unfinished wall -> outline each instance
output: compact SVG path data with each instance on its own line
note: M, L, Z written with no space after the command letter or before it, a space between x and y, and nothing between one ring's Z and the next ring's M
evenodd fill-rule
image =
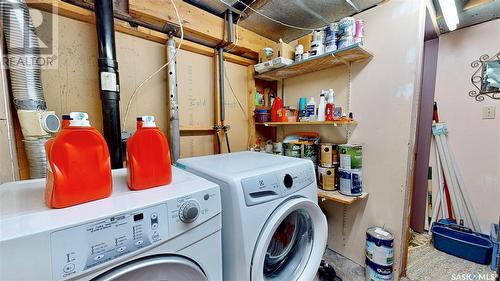
M59 115L74 111L84 111L89 113L91 124L102 131L101 103L99 94L97 68L97 47L95 25L85 23L58 16L59 25L58 42L58 69L47 69L42 71L42 81L48 107ZM166 72L159 73L142 88L132 104L128 119L124 125L124 117L128 101L137 85L166 62L166 49L164 45L116 32L117 59L119 66L121 90L120 113L123 127L132 133L135 129L135 117L139 115L154 115L159 126L164 132L168 131L167 83ZM214 95L213 58L181 50L177 58L177 67L180 121L181 128L212 128L214 124ZM248 134L246 130L247 122L236 103L229 86L226 81L227 123L231 125L230 140L234 151L246 149ZM214 153L213 136L182 136L181 141L181 157L204 155ZM246 67L226 62L227 75L236 94L240 98L243 108L247 108L246 93Z
M471 77L476 69L471 67L471 63L484 54L492 56L500 51L500 21L499 19L445 34L439 37L439 45L435 97L439 107L440 121L447 123L449 129L448 142L451 149L454 153L465 182L465 188L477 212L483 233L489 233L491 223L497 222L500 212L500 101L487 98L481 103L468 96L469 91L475 89L470 81ZM497 115L496 119L482 119L482 108L488 105L496 105ZM432 148L430 165L435 167L434 148ZM434 177L433 188L438 186L437 177Z
M339 203L325 202L320 205L327 210L329 229L328 247L360 264L364 264L365 231L372 226L385 226L395 237L395 264L396 276L401 263L400 255L404 213L404 203L409 184L408 179L415 136L415 110L417 103L420 84L421 59L423 47L424 7L422 1L390 1L360 14L355 17L365 20L366 48L374 54L372 61L352 64L352 98L351 105L354 116L359 122L349 142L363 144L363 189L369 193L368 199L345 207ZM285 80L285 104L298 106L298 97L314 95L317 100L321 89L332 88L336 91L336 102L345 107L347 102L348 82L348 67L339 67ZM327 127L301 126L300 130L316 130L321 133L322 140L339 142L343 140L344 129Z

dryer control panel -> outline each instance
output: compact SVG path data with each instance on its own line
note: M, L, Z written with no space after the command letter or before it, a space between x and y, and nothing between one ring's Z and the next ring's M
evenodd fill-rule
M250 206L259 204L280 198L294 193L311 184L315 184L315 173L311 165L302 165L300 166L286 169L251 177L242 179L241 182L245 199L246 205Z
M52 276L54 280L59 280L69 278L89 269L101 264L146 247L160 242L168 238L168 227L167 204L160 204L154 206L105 218L86 224L77 226L54 232L51 234L52 262Z

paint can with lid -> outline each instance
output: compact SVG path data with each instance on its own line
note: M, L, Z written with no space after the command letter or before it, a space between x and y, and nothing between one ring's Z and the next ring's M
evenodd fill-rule
M337 49L337 40L338 32L339 28L338 23L331 23L326 27L325 32L325 52L329 52L334 51Z
M356 23L354 18L352 17L345 17L340 20L338 25L339 27L338 36L341 37L354 37L356 32Z
M302 145L302 158L311 160L316 166L318 163L318 146L316 143L312 142L304 142Z
M320 144L320 157L319 165L323 167L332 167L335 165L333 164L338 164L338 156L337 145L329 143L324 143Z
M386 230L380 227L370 227L366 232L366 258L372 262L378 265L384 266L388 266L392 267L394 260L394 251L393 246L394 242L394 238L392 234Z
M289 142L291 143L285 143L283 144L285 156L299 158L301 157L301 153L302 147L301 143L293 142Z
M365 264L366 262L365 273L365 280L368 281L392 281L393 279L393 271L392 266L386 266L378 265L372 262L367 258L366 257Z
M340 187L339 192L344 195L349 196L358 196L362 195L362 170L345 169L339 168L338 173L340 183Z
M311 46L310 57L317 56L324 54L325 48L324 43L323 45L323 40L314 40L316 41L312 41Z
M338 146L338 149L340 157L340 168L345 169L361 169L362 167L362 147L361 145L353 144L343 144Z
M330 168L318 166L318 185L321 189L331 191L338 189L337 170L334 166Z

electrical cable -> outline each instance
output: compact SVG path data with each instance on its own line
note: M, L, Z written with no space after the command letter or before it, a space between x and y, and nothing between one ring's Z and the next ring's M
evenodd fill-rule
M121 132L125 132L127 123L128 116L130 112L130 107L136 96L139 92L140 89L156 75L162 70L166 67L174 60L175 60L183 42L184 37L184 33L182 23L182 21L177 8L175 4L174 0L170 0L173 6L179 23L181 34L180 40L176 51L173 57L170 58L167 62L146 78L136 87L134 91L127 104L126 112L125 115L123 123L123 131Z
M244 108L238 97L237 97L229 79L226 72L224 72L224 74L226 81L227 81L230 88L231 92L233 96L236 100L241 110L245 117L245 120L248 120L247 115L247 113Z
M272 18L254 9L240 0L235 0L238 2L242 4L254 12L267 19L284 26L291 28L297 29L299 30L312 31L320 29L323 29L327 26L325 26L318 28L309 28L297 26L285 23L278 20ZM229 7L233 7L231 5L227 3L223 0L218 0L222 3Z

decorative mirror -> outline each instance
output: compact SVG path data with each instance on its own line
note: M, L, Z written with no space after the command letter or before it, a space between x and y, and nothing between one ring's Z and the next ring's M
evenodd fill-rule
M495 54L491 59L489 55L483 55L477 60L471 63L472 68L477 68L472 77L471 76L471 81L473 85L477 90L472 90L469 92L469 96L474 98L478 101L483 101L486 96L493 99L500 99L500 53Z

